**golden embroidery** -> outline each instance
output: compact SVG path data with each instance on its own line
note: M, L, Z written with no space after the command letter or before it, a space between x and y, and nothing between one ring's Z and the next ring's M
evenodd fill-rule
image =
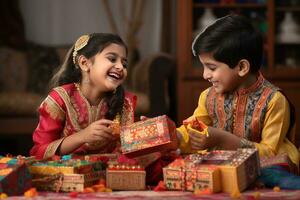
M53 156L53 154L54 156L59 146L64 139L65 138L61 138L61 139L56 140L52 142L48 145L43 157L45 159Z
M83 100L85 102L88 114L88 124L90 124L98 119L99 119L99 115L100 109L104 101L104 97L99 103L98 106L90 106L90 104L86 98L82 93L80 89L80 87L78 83L75 83L75 86L77 90L78 91L80 96Z
M122 111L121 125L123 126L124 125L128 125L133 123L134 121L133 112L134 114L133 106L133 102L132 102L127 98L125 98L124 101L124 105Z
M47 96L47 97L44 102L43 105L47 113L49 113L50 117L56 120L64 120L65 118L65 111L57 104L55 100L53 100L51 96Z
M78 115L73 106L72 105L70 98L68 94L65 90L65 89L61 87L54 88L62 98L66 106L67 110L70 120L70 122L73 126L75 130L76 131L82 130L81 129L78 123Z

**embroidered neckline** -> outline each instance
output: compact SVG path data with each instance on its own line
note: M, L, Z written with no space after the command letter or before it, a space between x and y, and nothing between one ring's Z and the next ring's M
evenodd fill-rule
M79 93L80 95L84 100L90 108L94 108L99 107L100 104L101 106L101 102L102 102L104 98L101 99L97 105L92 105L89 101L84 95L80 89L80 84L78 83L74 83L75 87Z
M236 94L240 95L244 95L246 94L254 91L262 85L265 79L261 73L260 71L259 74L258 74L256 82L254 83L250 86L249 87L240 89L236 91Z
M74 83L75 86L79 94L84 101L87 107L88 111L88 116L89 114L88 121L89 124L95 121L96 121L96 120L99 115L100 110L101 106L104 101L104 98L102 98L98 104L99 105L91 105L86 97L85 97L80 89L80 84L78 83Z

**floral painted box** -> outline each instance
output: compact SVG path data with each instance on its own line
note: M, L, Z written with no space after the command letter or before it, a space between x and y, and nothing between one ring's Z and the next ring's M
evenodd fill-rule
M208 188L215 193L221 191L221 179L220 172L218 167L213 165L199 165L195 164L190 161L182 159L177 159L167 166L168 167L163 168L164 182L168 190L184 190L193 191L197 189L200 190Z
M169 119L166 115L162 115L164 116L160 116L142 121L137 122L127 126L122 126L120 135L121 141L121 148L122 152L127 156L132 157L139 156L154 152L158 152L164 150L172 150L177 148L176 127L173 121Z
M242 148L235 151L216 150L209 152L206 154L192 154L185 158L187 160L191 160L199 166L204 165L216 165L220 170L221 181L222 191L225 192L230 193L238 191L241 192L247 188L251 184L255 181L257 177L260 173L260 166L259 157L257 149L252 148L246 149L248 148Z
M8 195L19 195L23 194L26 190L30 189L32 185L32 179L28 169L24 161L19 159L15 158L4 157L0 156L0 193L5 193Z

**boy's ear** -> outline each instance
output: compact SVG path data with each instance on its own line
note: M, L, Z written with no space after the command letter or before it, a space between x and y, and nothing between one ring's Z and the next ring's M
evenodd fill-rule
M90 69L90 60L85 57L86 56L80 55L78 59L78 64L82 71L88 72Z
M250 63L247 61L249 60L243 59L239 61L238 66L238 72L239 76L243 77L244 76L250 72Z

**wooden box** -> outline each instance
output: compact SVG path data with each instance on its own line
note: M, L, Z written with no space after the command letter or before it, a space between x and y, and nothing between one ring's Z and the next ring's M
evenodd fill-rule
M83 192L85 187L89 187L93 185L98 183L101 178L105 180L105 170L101 171L97 171L85 174L58 174L49 176L41 177L34 179L33 180L33 186L39 189L39 190L50 191L54 191L59 192L57 191L68 192L75 191L79 192Z
M113 166L109 167L106 171L106 183L107 187L112 189L113 190L145 190L146 186L146 173L144 169L139 167L140 166L134 166L116 165L118 166Z

